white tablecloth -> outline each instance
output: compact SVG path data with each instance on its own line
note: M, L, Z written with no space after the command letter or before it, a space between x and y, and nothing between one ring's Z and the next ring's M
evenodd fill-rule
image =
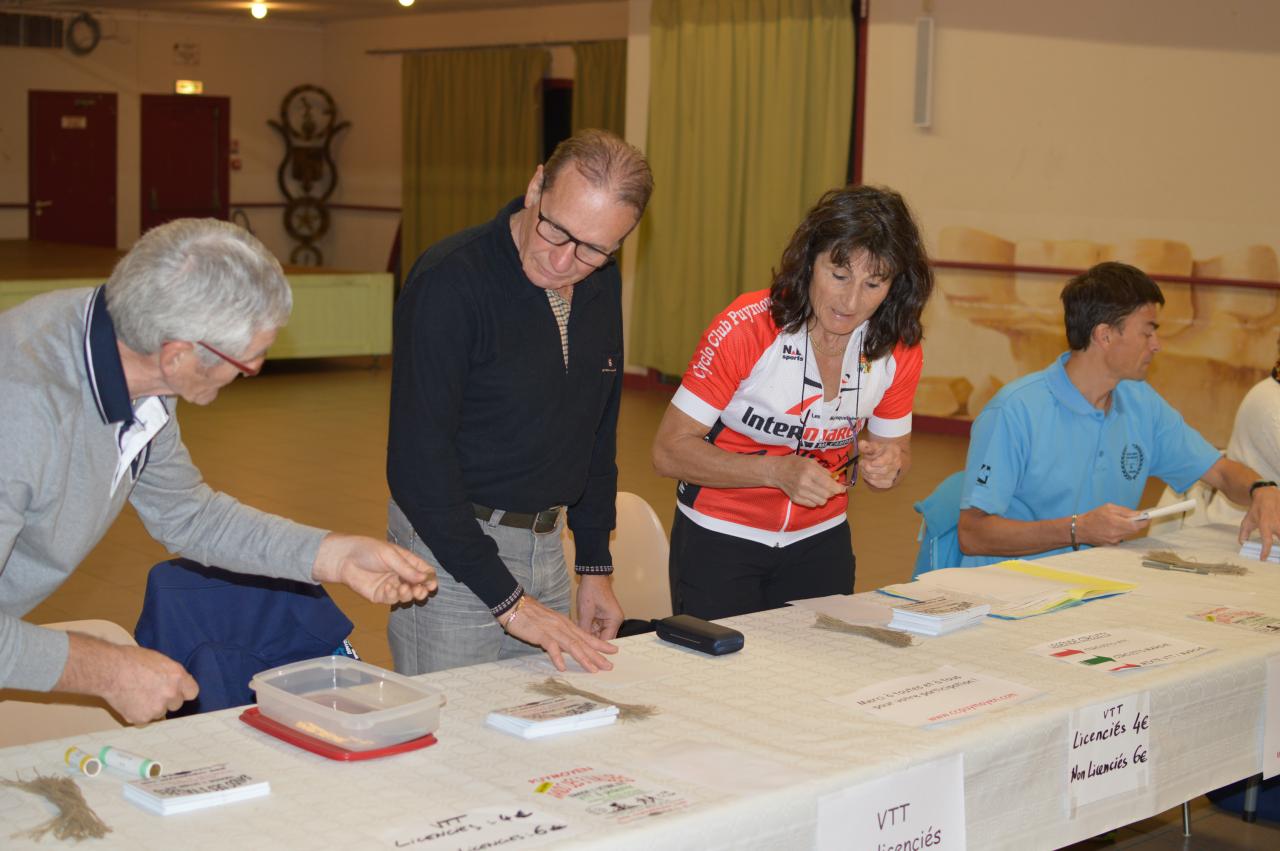
M109 744L161 761L169 771L223 761L272 783L269 797L176 816L152 816L122 799L121 780L108 774L79 780L91 806L113 830L106 842L131 849L395 847L390 836L414 837L432 822L488 806L518 806L557 816L572 827L557 837L556 847L626 849L809 848L813 841L819 797L912 766L963 751L968 845L974 849L1058 847L1155 814L1216 787L1259 772L1266 658L1280 651L1280 639L1185 617L1200 604L1241 603L1280 614L1280 566L1254 564L1248 576L1230 579L1163 572L1141 567L1140 551L1162 542L1142 541L1135 548L1090 550L1055 559L1055 565L1139 583L1136 592L1021 622L997 621L902 649L812 627L813 614L789 608L731 620L746 636L745 650L716 659L674 647L648 635L620 641L623 653L663 665L663 678L611 690L606 696L618 701L651 703L661 710L654 719L523 742L483 725L487 711L533 699L526 686L542 677L515 663L474 666L425 677L448 694L436 745L415 753L363 763L335 763L294 748L243 725L237 709L81 739L87 750ZM1072 709L1146 690L1150 693L1152 782L1149 788L1069 814L1066 801L1068 729ZM927 730L888 723L823 699L903 675L928 672L945 663L1043 689L1042 698ZM1182 663L1115 676L1032 656L1030 646L1094 629L1128 627L1215 647L1216 652ZM538 792L538 779L587 767L631 778L636 786L688 801L684 808L629 823ZM68 739L0 750L0 778L61 771ZM20 847L9 835L43 822L50 812L40 799L0 787L0 845ZM757 766L733 783L706 787L680 766L679 753L706 764L729 748ZM1222 557L1235 550L1231 533L1213 528L1183 531L1165 543L1186 554L1205 547ZM49 836L37 848L58 844Z

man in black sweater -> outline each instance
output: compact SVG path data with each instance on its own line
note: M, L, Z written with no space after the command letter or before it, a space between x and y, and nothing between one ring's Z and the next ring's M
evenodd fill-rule
M387 633L398 672L417 674L544 650L562 671L566 652L588 671L606 669L623 613L612 591L608 535L614 525L616 489L615 435L622 380L621 281L613 256L638 222L652 190L652 175L641 153L611 133L587 129L561 144L544 166L538 166L523 198L514 199L489 222L449 237L428 249L415 263L395 310L395 337L388 455L389 537L438 566L439 592L424 603L393 608ZM571 590L560 539L565 510L575 539L579 585L577 624L567 618Z

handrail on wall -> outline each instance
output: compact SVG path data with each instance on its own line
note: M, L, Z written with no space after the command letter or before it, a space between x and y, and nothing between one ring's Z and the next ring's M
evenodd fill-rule
M929 262L934 268L976 271L987 271L1052 275L1062 277L1072 277L1086 270L1045 266L989 263L933 259ZM1150 274L1155 281L1215 286L1224 286L1280 290L1280 281L1275 281L1162 274Z

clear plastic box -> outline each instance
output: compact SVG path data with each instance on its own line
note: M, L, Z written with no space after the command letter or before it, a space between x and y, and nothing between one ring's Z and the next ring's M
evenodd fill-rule
M261 672L251 679L250 687L256 691L260 712L271 719L312 737L350 751L363 751L384 748L421 737L437 730L444 694L438 689L376 666L347 657L329 656L294 663Z

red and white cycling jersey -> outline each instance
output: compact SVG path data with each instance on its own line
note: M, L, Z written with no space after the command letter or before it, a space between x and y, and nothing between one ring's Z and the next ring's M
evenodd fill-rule
M743 454L776 455L799 454L816 459L847 485L856 471L856 439L864 424L878 437L899 437L911 432L911 409L922 366L921 347L897 344L888 356L869 362L861 355L868 322L857 327L847 347L838 391L826 401L815 355L811 357L807 330L781 334L770 316L768 290L742 294L714 320L704 333L672 402L679 410L711 429L706 439L722 450ZM782 490L768 487L712 488L680 481L677 493L679 510L704 528L775 546L784 546L838 525L845 517L848 493L842 493L816 509L793 504Z

